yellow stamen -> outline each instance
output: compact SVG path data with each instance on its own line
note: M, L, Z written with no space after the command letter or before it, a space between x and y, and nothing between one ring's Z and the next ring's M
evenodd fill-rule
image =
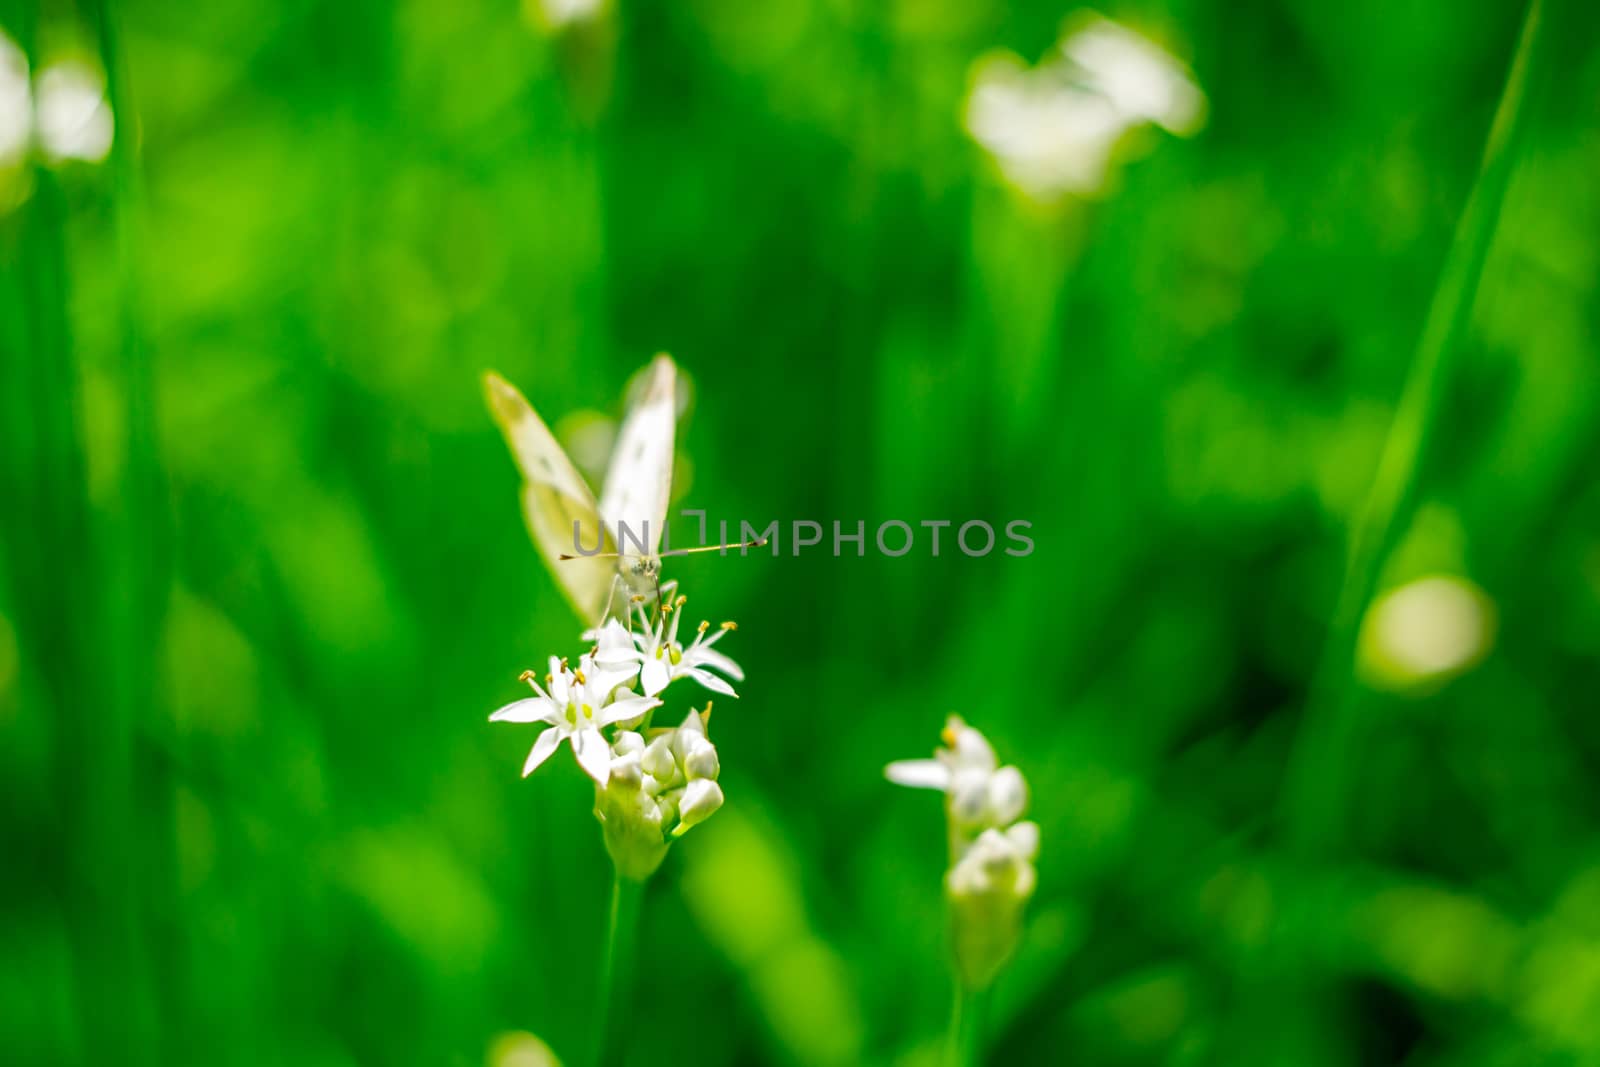
M699 625L697 629L697 633L704 634L709 628L709 622L704 620Z
M735 631L738 627L736 622L732 621L725 621L720 624L720 628L725 631Z
M586 684L586 679L581 669L574 672L575 680L581 685Z

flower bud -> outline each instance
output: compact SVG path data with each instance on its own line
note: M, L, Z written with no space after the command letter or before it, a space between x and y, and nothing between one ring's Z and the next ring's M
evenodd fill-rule
M1004 766L990 776L987 785L988 822L993 826L1002 827L1009 825L1021 816L1027 805L1028 797L1027 785L1020 771L1015 766Z
M946 888L950 906L953 943L959 977L967 988L975 990L986 988L1011 956L1019 940L1023 907L1034 891L1037 877L1031 860L1038 848L1038 827L1031 823L1020 823L1004 832L990 828L979 835L946 875Z
M673 731L667 731L656 736L644 750L641 765L644 771L662 783L670 782L675 778L678 768L673 752Z
M685 751L683 766L686 775L691 782L700 779L716 779L720 770L718 755L715 746L702 735L691 735L688 743L684 745Z
M639 752L635 751L624 755L615 756L611 759L609 789L614 787L621 791L633 791L639 789L642 781Z
M672 747L675 755L681 763L687 759L688 746L696 739L707 740L706 722L701 712L691 708L683 722L672 735Z
M1038 824L1031 821L1024 821L1015 824L1004 831L1014 851L1025 858L1031 863L1039 855L1040 833Z
M712 779L700 778L689 782L683 791L679 806L679 823L672 833L674 837L680 836L688 830L711 816L723 805L724 797L721 787Z

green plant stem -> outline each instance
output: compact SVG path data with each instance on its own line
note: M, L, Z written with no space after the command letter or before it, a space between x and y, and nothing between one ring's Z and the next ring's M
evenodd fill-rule
M1469 326L1483 269L1528 122L1528 103L1541 54L1542 0L1531 0L1514 57L1488 137L1480 170L1448 251L1370 490L1350 533L1341 587L1328 639L1312 683L1305 719L1291 763L1285 798L1297 846L1317 854L1338 846L1353 751L1359 742L1358 687L1351 683L1357 655L1361 620L1381 580L1383 566L1414 511L1420 462L1438 413L1443 374Z
M949 1029L947 1062L949 1067L972 1067L981 1062L981 1051L988 996L987 990L970 990L959 979L954 982L954 991Z
M645 885L614 872L600 994L603 1013L600 1020L596 1063L602 1067L612 1067L625 1063L626 1045L623 1027L631 992L631 979L638 920Z

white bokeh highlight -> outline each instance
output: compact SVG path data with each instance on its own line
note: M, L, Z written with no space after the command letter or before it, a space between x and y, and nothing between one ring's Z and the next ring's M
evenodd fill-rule
M40 146L47 158L58 161L69 160L97 162L105 158L111 147L114 135L114 123L102 80L97 71L69 60L46 67L39 75L35 88L36 121Z

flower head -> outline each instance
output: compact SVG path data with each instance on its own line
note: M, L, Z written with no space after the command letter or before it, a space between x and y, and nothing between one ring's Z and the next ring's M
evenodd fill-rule
M524 778L547 759L563 740L569 740L577 762L599 786L606 786L611 773L611 751L600 729L615 724L637 721L661 701L622 690L626 695L617 700L618 687L628 676L597 665L591 655L584 655L575 669L553 656L542 688L530 670L522 675L537 695L507 704L491 714L490 720L523 723L546 723L550 728L540 733L523 767Z
M916 788L936 789L946 793L952 828L967 838L989 827L1003 827L1015 821L1025 810L1027 802L1027 784L1016 767L1000 765L992 747L979 731L967 725L960 716L951 715L941 736L946 747L937 750L933 759L895 761L885 768L886 776L894 783Z
M677 727L652 727L653 712L663 703L658 695L677 677L688 676L716 692L735 695L726 678L744 679L739 667L711 646L734 626L729 622L713 633L706 622L686 647L677 638L684 597L663 601L653 621L639 606L636 631L631 617L609 619L581 636L593 645L575 666L553 656L541 683L531 670L523 675L535 694L501 707L490 720L544 724L524 764L524 777L546 761L563 740L569 740L575 759L596 785L594 811L616 871L625 878L642 881L658 868L672 840L708 819L724 804L719 753L708 735L709 701L703 711L691 709Z

